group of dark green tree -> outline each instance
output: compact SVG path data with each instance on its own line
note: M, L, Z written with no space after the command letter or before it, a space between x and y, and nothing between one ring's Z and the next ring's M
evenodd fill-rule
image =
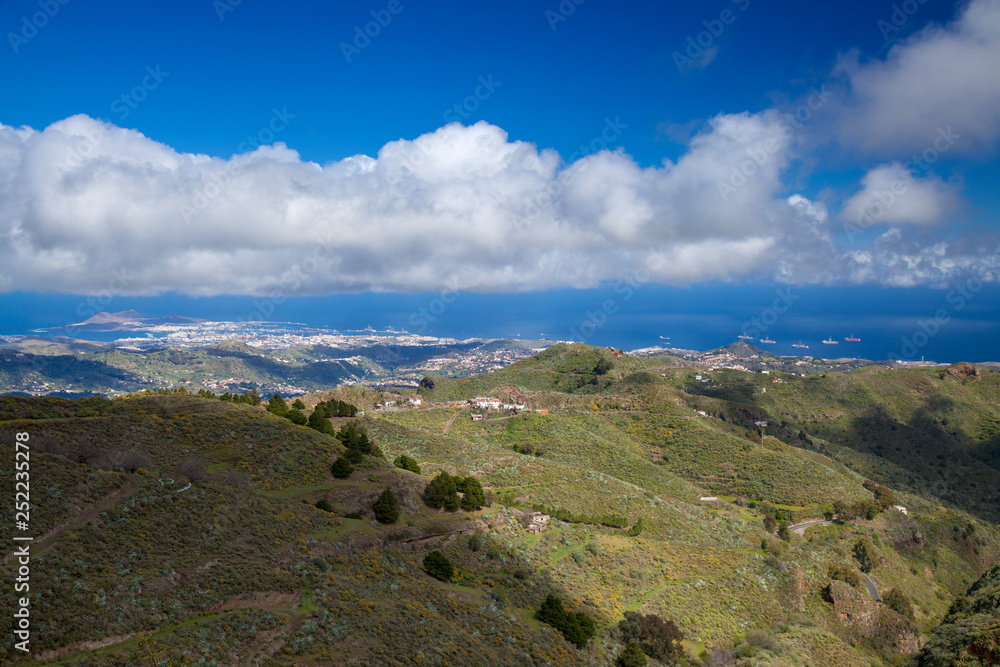
M835 517L839 520L850 520L860 518L872 520L895 504L895 498L893 492L888 488L871 480L866 480L863 486L873 494L873 499L863 499L850 503L840 500L834 501L831 507L824 508L824 518L831 519Z
M244 404L254 406L260 405L261 399L254 388L245 393L236 393L226 392L220 395L217 395L205 389L201 389L195 395L204 398L219 400L240 404ZM185 388L181 388L173 391L165 390L156 393L161 393L185 395L187 392Z
M358 410L356 406L338 399L319 402L308 417L304 414L308 407L298 398L289 406L279 394L275 393L268 401L267 410L277 416L283 417L298 425L306 425L313 429L331 436L335 435L329 419L333 417L353 417L357 415Z
M442 471L426 485L423 496L424 501L429 507L454 511L461 509L468 511L478 510L487 505L484 491L480 483L476 478L469 476L464 478L450 475L447 471Z
M364 429L358 427L354 421L342 426L338 432L330 433L346 447L345 453L337 458L331 466L331 474L338 479L347 479L354 471L354 465L360 462L365 455L372 455L374 451L373 446ZM329 420L324 420L329 425Z

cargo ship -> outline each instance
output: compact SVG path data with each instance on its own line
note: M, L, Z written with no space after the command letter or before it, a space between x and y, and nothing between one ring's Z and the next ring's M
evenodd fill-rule
M800 341L799 341L791 345L794 348L810 349L808 345L804 344Z
M753 337L745 334L743 334L736 336L740 339L745 340L753 340Z
M856 337L852 334L852 335L845 338L845 341L850 342L860 342L861 339Z
M759 340L760 343L765 344L771 344L775 343L775 341L771 339L767 338L763 338Z
M830 338L828 339L822 340L823 344L834 345L839 344L839 341Z

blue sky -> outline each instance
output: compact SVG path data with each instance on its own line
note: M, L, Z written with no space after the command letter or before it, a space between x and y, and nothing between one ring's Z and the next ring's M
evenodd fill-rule
M869 303L899 288L953 289L970 281L997 282L1000 254L997 140L1000 135L1000 0L807 3L743 0L708 3L507 2L501 3L185 1L158 3L12 0L0 6L0 82L0 293L247 295L276 298L358 292L508 292L606 288L639 273L653 283L679 287L740 284L856 287Z

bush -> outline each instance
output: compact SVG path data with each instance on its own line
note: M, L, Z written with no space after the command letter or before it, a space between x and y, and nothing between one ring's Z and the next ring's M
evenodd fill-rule
M208 475L207 471L208 465L208 461L202 458L192 458L184 461L177 466L175 470L175 475L186 477L193 482L201 482L208 479Z
M627 643L625 648L618 657L616 664L620 667L645 667L647 664L647 658L637 640L632 640Z
M910 620L914 620L914 612L912 603L909 597L897 588L893 588L883 596L883 603L891 609Z
M399 516L399 511L400 505L395 495L390 487L386 487L384 491L379 496L373 507L374 513L378 522L387 524L396 522Z
M412 458L406 455L399 455L394 462L394 466L418 474L422 472L417 462Z
M665 664L674 664L683 654L683 634L673 620L665 620L656 614L642 615L635 612L625 612L624 617L618 627L624 641L638 641L645 654Z
M114 450L108 456L113 468L119 468L130 473L135 473L138 469L143 468L148 470L153 468L154 464L152 456L146 452L136 449L129 450Z
M858 561L861 571L865 573L869 573L878 565L878 556L874 546L868 537L861 537L854 545L852 551L855 559Z
M293 408L289 410L285 413L285 417L290 421L295 424L300 425L307 425L308 420L304 414L299 410Z
M627 535L633 537L638 536L644 529L644 524L642 519L640 518L635 525L626 532Z
M564 610L561 599L550 593L539 609L535 612L535 617L560 631L567 640L582 649L597 630L592 619L583 612L569 612Z
M296 399L291 405L292 409L303 411L307 409L307 407L300 399Z
M321 499L315 503L315 507L321 510L333 513L334 509L330 503L326 499Z
M349 478L354 471L354 468L346 457L340 456L331 466L331 473L335 478L342 479Z
M429 574L442 581L450 581L454 575L454 568L446 556L435 550L427 554L423 561L424 567Z
M862 584L861 578L855 570L847 566L831 565L828 569L828 576L833 580L837 580L845 582L855 588L859 588Z

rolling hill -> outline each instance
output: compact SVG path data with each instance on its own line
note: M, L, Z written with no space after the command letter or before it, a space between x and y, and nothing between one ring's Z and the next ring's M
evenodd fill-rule
M956 621L954 604L982 575L1000 560L1000 531L989 507L991 422L1000 395L993 371L875 370L807 377L688 369L677 358L620 356L613 350L560 345L493 373L466 379L435 378L420 389L423 405L356 419L375 446L346 480L332 477L329 465L346 451L341 441L254 407L185 395L137 395L111 400L0 398L0 450L11 461L16 432L30 434L32 489L32 652L45 663L79 665L166 664L428 664L475 665L612 664L624 646L618 622L633 610L674 621L683 633L686 664L898 664L919 649L925 632ZM480 510L447 512L430 508L420 498L425 484L440 471L479 479L490 503ZM579 649L533 616L550 592L595 621L597 636ZM909 601L912 617L873 599L865 587L843 582L860 567L858 543L867 542L865 568L882 596ZM939 470L936 447L957 447L969 453L945 463L953 484L969 480L962 494L923 483ZM795 531L793 523L823 517L837 503L858 504L870 514ZM888 425L854 441L853 412L873 408L888 415ZM483 394L523 400L525 412L481 410L464 401ZM371 507L387 486L401 504L398 522L381 525ZM424 572L423 557L436 549L455 565L453 580L444 583ZM350 386L333 392L341 400L371 406L371 389ZM548 512L553 526L536 534L526 529L524 511ZM913 461L896 455L891 434L906 427ZM419 463L419 475L390 464L402 454ZM906 513L878 503L887 491ZM4 599L15 599L9 575L0 586ZM8 645L3 660L26 660ZM0 538L11 544L11 527L4 525ZM334 418L335 430L353 420Z

